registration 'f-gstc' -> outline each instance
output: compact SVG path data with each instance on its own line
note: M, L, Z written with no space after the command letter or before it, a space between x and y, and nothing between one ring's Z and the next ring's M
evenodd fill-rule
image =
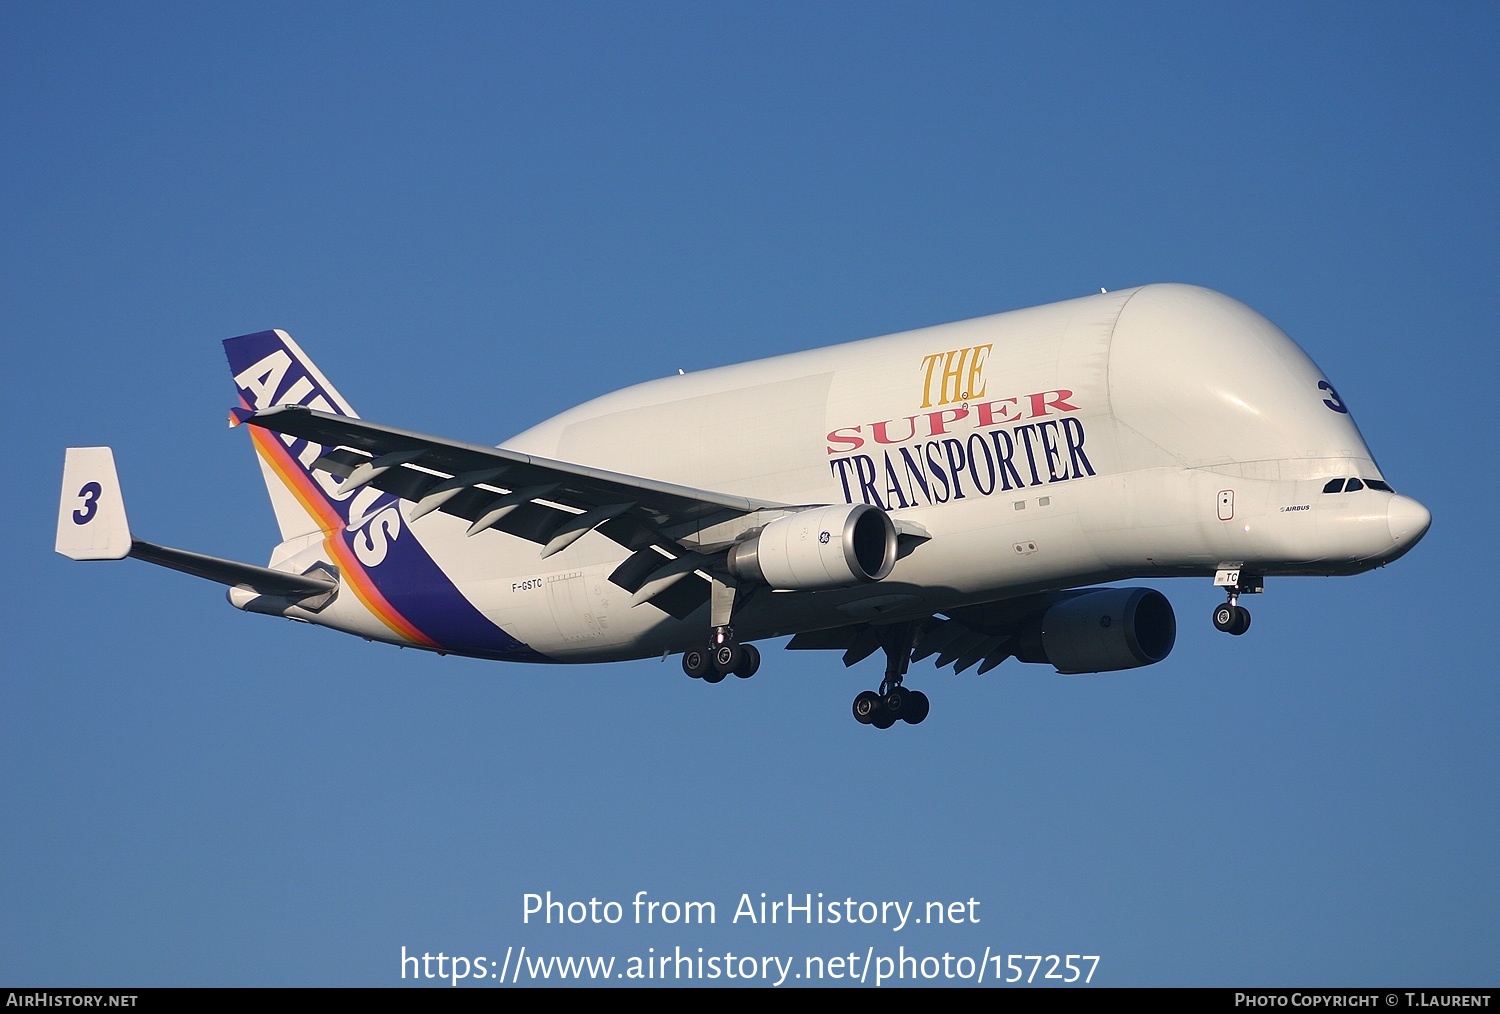
M928 697L904 684L913 661L984 672L1012 657L1072 674L1130 669L1163 660L1174 645L1177 623L1167 598L1149 588L1093 586L1134 578L1205 577L1222 589L1212 623L1227 634L1244 634L1251 622L1241 596L1262 591L1266 576L1355 574L1394 561L1428 530L1429 511L1387 484L1334 385L1280 329L1236 300L1201 288L1166 283L652 381L581 404L494 448L364 422L286 332L268 330L224 342L240 401L230 418L251 434L283 537L264 568L163 547L131 536L109 448L68 450L56 548L76 560L134 557L227 584L233 605L400 645L504 661L601 662L680 653L687 675L712 682L757 671L757 640L794 634L788 648L841 650L846 666L882 651L884 679L854 699L855 718L881 728L926 717Z

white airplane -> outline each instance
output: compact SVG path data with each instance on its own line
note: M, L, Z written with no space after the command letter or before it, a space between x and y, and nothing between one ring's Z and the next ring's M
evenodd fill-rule
M72 559L140 559L227 584L232 605L408 647L513 662L602 662L680 653L686 674L710 682L753 675L761 660L753 641L793 634L789 649L842 649L845 666L884 651L885 679L853 701L856 720L881 728L926 717L928 697L903 685L911 662L936 655L936 665L985 672L1012 656L1069 674L1129 669L1163 660L1175 644L1176 618L1166 598L1153 589L1089 586L1139 577L1207 577L1226 592L1212 618L1217 629L1243 635L1251 620L1238 597L1262 591L1265 576L1356 574L1396 560L1427 532L1430 512L1389 487L1334 386L1280 329L1241 303L1203 288L1163 283L647 382L589 401L493 448L363 422L288 334L271 330L224 341L240 400L230 424L248 424L283 537L265 568L162 547L131 536L109 447L68 449L55 548Z

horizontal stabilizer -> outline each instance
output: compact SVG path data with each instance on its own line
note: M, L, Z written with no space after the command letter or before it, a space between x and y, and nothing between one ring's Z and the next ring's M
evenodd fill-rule
M336 589L338 581L321 573L296 574L162 546L135 539L129 553L130 557L234 587L242 587L263 595L281 596L295 599L330 592Z
M309 608L321 608L338 588L337 573L319 572L296 574L162 546L131 537L112 453L109 447L67 448L56 541L57 552L77 560L119 560L126 556L265 596L273 596L292 604L323 596L322 602L310 603Z

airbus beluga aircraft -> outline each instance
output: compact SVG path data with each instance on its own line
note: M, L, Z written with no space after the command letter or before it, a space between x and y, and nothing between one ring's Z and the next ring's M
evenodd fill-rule
M511 662L602 662L680 653L686 675L710 682L753 675L762 660L753 641L792 635L788 648L841 650L846 666L883 651L884 679L854 699L854 718L879 728L926 718L928 697L904 686L910 663L935 656L937 666L984 673L1011 657L1069 674L1117 671L1160 662L1174 646L1177 623L1167 598L1151 588L1096 586L1133 578L1210 578L1225 597L1212 611L1217 629L1243 635L1251 623L1240 596L1262 591L1266 576L1356 574L1398 559L1427 532L1429 511L1388 486L1335 387L1280 329L1242 303L1203 288L1163 283L647 382L589 401L492 448L364 422L286 332L266 331L224 341L239 398L230 425L246 424L283 536L265 568L164 547L131 536L109 447L68 449L55 547L73 559L140 559L226 584L232 605L409 647Z

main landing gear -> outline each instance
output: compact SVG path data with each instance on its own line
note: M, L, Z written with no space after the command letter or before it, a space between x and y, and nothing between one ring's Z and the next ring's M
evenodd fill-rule
M709 683L719 683L731 674L744 678L751 678L759 669L761 658L759 650L752 644L741 644L734 640L732 631L728 626L715 629L713 640L705 649L690 649L683 654L682 663L684 671L689 677L703 679Z
M923 692L906 690L899 682L894 684L883 680L879 692L865 691L857 695L852 706L853 715L859 723L882 729L890 728L899 720L915 725L924 720L929 712L929 700Z
M1213 614L1213 624L1218 630L1238 636L1244 634L1251 626L1251 613L1237 602L1240 594L1255 594L1263 591L1263 579L1232 568L1222 568L1216 573L1215 584L1226 589L1227 601L1216 607Z
M901 685L909 665L916 629L915 623L894 624L883 632L881 646L885 651L887 662L885 677L880 685L879 692L865 691L857 695L852 704L853 717L860 723L882 729L890 728L899 720L914 725L923 721L929 713L929 700L923 692L908 690Z
M734 638L732 620L738 608L743 606L750 595L738 596L736 586L714 577L711 584L710 617L712 633L707 649L689 649L683 655L682 663L684 671L689 677L702 679L710 683L719 683L732 673L741 678L750 678L759 668L761 657L757 648L751 644L742 645Z

